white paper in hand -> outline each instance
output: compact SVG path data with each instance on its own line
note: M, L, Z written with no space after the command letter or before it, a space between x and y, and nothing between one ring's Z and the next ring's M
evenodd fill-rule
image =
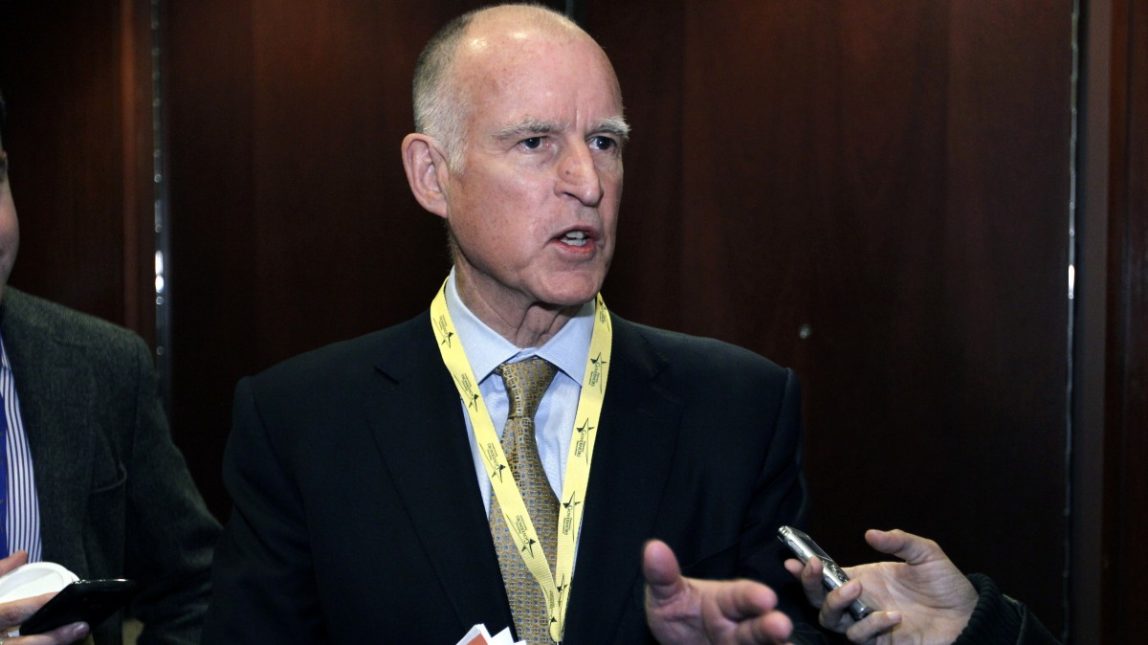
M484 624L475 624L467 633L456 645L528 645L523 641L513 641L509 627L504 629L494 636L491 636Z
M0 577L0 602L8 602L32 596L59 591L69 584L78 580L78 576L63 566L53 562L36 562L23 565Z

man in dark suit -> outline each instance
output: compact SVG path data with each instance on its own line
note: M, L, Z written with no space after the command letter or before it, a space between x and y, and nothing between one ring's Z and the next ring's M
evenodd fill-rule
M223 475L235 505L215 563L215 595L205 629L205 643L454 643L476 622L496 631L508 626L529 643L754 643L786 640L802 599L774 537L779 524L801 523L805 499L800 460L799 391L793 374L752 353L723 343L644 327L610 314L597 296L611 261L622 182L622 149L628 134L617 80L605 53L586 33L560 15L539 7L505 6L468 14L440 30L419 59L414 83L416 131L403 141L403 161L412 190L422 207L446 220L455 266L427 314L377 333L305 354L239 383Z
M139 643L197 643L210 589L209 570L219 526L208 512L168 431L167 421L158 401L151 353L141 338L127 330L15 290L6 284L18 249L19 229L7 175L7 158L0 140L0 385L2 441L0 459L4 464L2 530L4 553L24 551L0 561L0 573L28 558L60 563L83 579L127 577L138 581L140 590L128 611L144 624ZM0 605L0 644L7 633L44 602L44 598ZM74 623L42 636L11 639L6 643L68 643L87 636L88 626ZM122 643L122 616L93 629L96 644Z

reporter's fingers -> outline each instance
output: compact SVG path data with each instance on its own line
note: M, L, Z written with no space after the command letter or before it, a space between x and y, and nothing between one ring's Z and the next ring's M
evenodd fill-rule
M819 621L823 626L836 631L843 631L854 622L852 616L848 614L848 609L853 602L859 598L862 592L862 586L857 580L851 580L839 588L828 593L825 597L819 612Z
M13 570L22 565L27 563L27 552L23 550L19 550L4 558L0 559L0 574L3 574Z
M895 611L875 611L862 621L855 623L846 630L845 635L851 642L858 643L870 642L891 629L901 622L902 617L900 613Z
M0 603L0 624L7 629L22 623L56 594L53 592L7 602Z
M5 645L67 645L84 639L90 632L89 626L82 622L66 625L46 633L20 637L3 641Z
M889 531L882 531L871 529L865 533L865 539L872 547L880 552L893 555L912 565L921 564L945 557L940 547L935 541L897 529Z
M822 573L823 567L821 561L815 557L809 560L800 570L798 576L806 596L810 603L816 607L820 607L824 599L825 591L822 580Z
M905 547L905 543L911 534L898 530L886 531L874 529L870 529L865 532L865 540L870 546L881 553L892 554Z

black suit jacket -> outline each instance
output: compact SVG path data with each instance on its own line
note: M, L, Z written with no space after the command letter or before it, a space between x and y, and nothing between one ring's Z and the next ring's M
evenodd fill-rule
M140 644L198 643L209 594L209 576L212 554L220 528L208 512L171 437L157 397L151 352L140 338L128 330L6 287L0 309L0 329L13 372L37 487L44 559L62 564L83 578L134 578L142 587L130 610L146 625ZM95 641L102 645L121 643L121 621L114 618L95 630Z
M512 622L476 478L457 392L442 364L427 313L402 325L306 354L239 383L223 473L235 507L216 558L213 601L205 629L205 643L323 643L380 642L453 644L475 623L484 622L494 633ZM805 498L800 459L799 393L793 374L748 351L730 345L636 325L614 316L613 362L594 457L567 619L566 644L641 643L651 640L644 619L640 552L647 538L662 538L675 550L688 575L713 578L752 577L783 590L794 590L774 534L779 523L801 523Z

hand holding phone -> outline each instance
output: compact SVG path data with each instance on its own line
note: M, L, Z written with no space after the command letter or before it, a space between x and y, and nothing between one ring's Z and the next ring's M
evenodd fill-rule
M849 581L849 577L845 573L830 556L805 533L797 529L787 526L781 526L778 531L778 539L786 545L802 564L807 564L810 559L815 556L822 562L822 581L825 588L830 591L839 588ZM854 620L860 621L874 611L859 598L849 606L849 611Z
M95 580L80 580L67 585L19 627L19 635L26 635L44 633L65 625L77 622L84 622L94 628L127 603L134 594L137 586L134 581L122 579L99 579Z

